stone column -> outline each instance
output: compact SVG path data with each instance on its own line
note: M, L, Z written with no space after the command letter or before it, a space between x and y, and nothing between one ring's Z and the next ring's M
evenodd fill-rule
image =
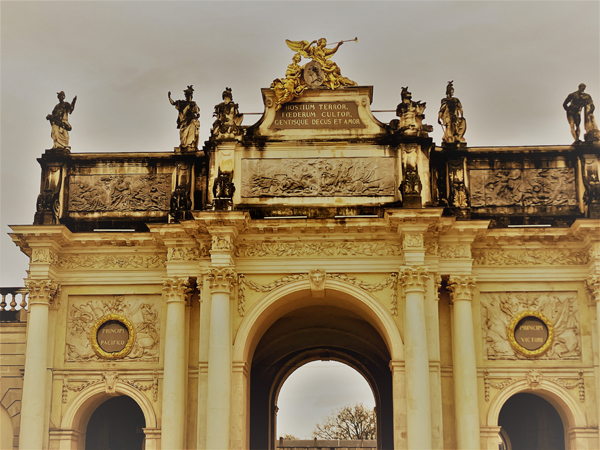
M206 448L212 450L229 450L231 401L232 348L230 322L230 306L231 292L236 279L234 270L229 267L211 267L208 274L209 287L211 294L210 331L208 357L208 378L206 443Z
M597 336L597 349L600 349L600 275L595 275L589 277L586 281L586 286L590 294L592 301L596 303L597 319L596 318ZM596 371L596 387L597 397L598 417L600 417L600 374ZM598 363L594 360L594 364ZM598 355L595 357L598 358Z
M481 448L480 439L480 428L478 408L478 391L474 333L473 328L472 305L472 289L475 283L472 277L464 276L450 276L448 286L453 304L453 365L455 416L457 447L461 449L477 449Z
M167 450L178 450L186 448L184 431L185 417L186 368L185 341L185 313L186 295L189 291L186 278L170 278L164 280L163 295L167 304L167 313L164 349L164 376L162 396L161 448Z
M390 368L392 372L393 396L394 431L394 449L404 449L408 448L407 443L406 404L406 395L407 391L405 373L405 362L392 360L390 363Z
M406 300L405 327L405 349L406 372L408 449L431 449L431 409L429 363L426 325L424 304L425 300L425 288L428 277L426 267L411 267L403 269L401 273Z
M42 449L45 436L44 428L46 407L46 381L48 326L49 305L58 289L58 285L48 280L26 280L25 284L29 291L29 296L27 338L24 379L21 408L19 450L29 449L36 450Z

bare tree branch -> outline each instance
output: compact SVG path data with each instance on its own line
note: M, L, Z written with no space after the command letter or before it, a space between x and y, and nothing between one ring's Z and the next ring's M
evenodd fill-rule
M374 409L370 409L360 402L360 404L348 405L333 411L331 415L318 424L313 432L313 437L319 439L334 440L338 439L347 440L376 440L376 418Z

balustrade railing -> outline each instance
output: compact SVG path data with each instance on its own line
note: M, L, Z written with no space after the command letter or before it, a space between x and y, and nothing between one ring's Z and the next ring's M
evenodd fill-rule
M28 310L28 290L24 287L0 287L0 312L15 312L21 310Z

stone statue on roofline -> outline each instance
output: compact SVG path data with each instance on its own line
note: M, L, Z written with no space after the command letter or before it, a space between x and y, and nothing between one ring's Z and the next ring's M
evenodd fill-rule
M216 105L213 115L216 119L211 130L211 135L217 139L231 139L242 134L242 130L240 127L243 120L243 114L239 114L239 105L233 102L232 90L227 86L222 94L223 102Z
M193 152L198 151L199 132L200 124L199 119L200 111L195 101L193 101L193 94L194 90L192 85L190 85L184 90L185 100L181 100L173 101L171 97L171 91L167 92L170 103L178 110L177 127L180 131L180 152Z
M54 108L51 114L46 115L46 119L50 122L52 127L51 132L51 137L54 143L52 148L70 149L69 142L69 132L72 128L68 121L68 115L73 112L77 98L77 96L74 97L71 103L65 102L65 95L64 91L60 91L57 95L59 102Z
M445 144L462 144L466 143L464 136L466 129L466 121L464 117L461 103L459 99L454 97L453 81L449 81L446 88L446 98L442 99L440 109L438 115L438 123L442 126L444 133L442 140Z
M424 111L426 107L426 102L413 101L411 92L408 91L408 87L401 87L401 103L397 105L396 114L399 118L390 122L390 126L392 130L408 136L413 136L428 137L428 133L434 130L431 125L423 124L424 115Z
M578 86L578 90L568 95L563 104L571 129L571 133L574 139L573 145L583 143L580 139L580 131L581 115L582 109L584 114L584 127L585 131L584 140L589 143L600 144L600 133L594 115L595 106L590 95L584 92L586 85L582 83Z

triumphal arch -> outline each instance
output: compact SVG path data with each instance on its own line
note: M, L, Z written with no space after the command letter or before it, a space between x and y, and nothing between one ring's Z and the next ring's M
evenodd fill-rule
M600 197L598 132L590 105L580 92L565 103L571 118L585 112L585 135L569 146L470 147L463 109L450 81L437 116L445 134L440 144L432 140L424 103L414 100L409 87L385 87L401 91L395 119L384 124L371 110L373 88L346 78L331 58L340 45L330 48L324 40L287 42L295 53L284 75L262 90L265 111L257 122L247 125L230 88L225 89L208 142L198 147L199 112L189 85L180 101L169 97L180 132L180 146L161 153L78 153L68 145L68 115L77 113L63 94L49 119L55 146L41 155L41 186L33 225L12 226L12 239L31 260L24 289L3 294L0 330L3 342L2 369L2 443L10 448L31 449L135 448L156 449L274 449L279 445L276 424L279 388L294 369L311 360L338 360L358 370L371 386L376 402L378 449L402 449L597 448L600 377L598 372L600 277Z

